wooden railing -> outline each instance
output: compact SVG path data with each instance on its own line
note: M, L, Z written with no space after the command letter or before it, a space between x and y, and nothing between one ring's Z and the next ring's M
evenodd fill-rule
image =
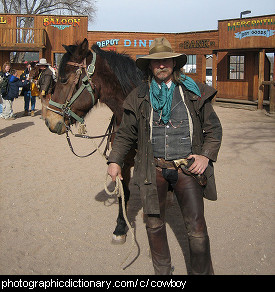
M14 47L15 49L18 48L28 46L36 48L44 48L46 45L46 33L44 29L26 28L0 28L0 48L4 49L5 48L9 48Z

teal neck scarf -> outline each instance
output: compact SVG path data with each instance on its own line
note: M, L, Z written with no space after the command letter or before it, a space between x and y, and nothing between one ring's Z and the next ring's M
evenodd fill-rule
M172 83L170 88L168 88L166 84L163 81L160 88L157 82L156 82L154 78L151 83L150 90L150 100L154 110L158 112L160 116L160 120L162 120L166 125L169 121L173 95L174 91L175 85L172 81Z
M159 113L160 117L160 121L161 119L165 125L166 124L168 123L170 118L171 108L173 95L176 85L172 82L171 86L169 89L167 86L164 82L161 83L161 87L159 87L158 83L153 78L152 80L149 93L150 95L150 99L152 106L155 111ZM199 89L197 85L192 78L189 77L182 74L181 77L181 83L189 90L201 97L201 94Z

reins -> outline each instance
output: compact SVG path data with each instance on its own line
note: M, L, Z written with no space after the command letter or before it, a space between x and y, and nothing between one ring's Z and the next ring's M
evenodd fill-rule
M82 158L88 157L95 153L100 148L104 141L106 137L110 138L111 134L112 135L116 133L111 130L114 128L114 123L115 119L114 115L113 115L105 133L106 134L95 136L90 136L83 134L74 134L69 126L66 126L66 138L70 149L75 156ZM79 155L75 152L73 147L69 136L69 132L71 132L75 137L89 139L93 139L102 138L101 142L99 144L91 153L84 155ZM106 156L107 151L109 148L109 141L107 141L105 149L102 155L104 156L107 161L107 154Z

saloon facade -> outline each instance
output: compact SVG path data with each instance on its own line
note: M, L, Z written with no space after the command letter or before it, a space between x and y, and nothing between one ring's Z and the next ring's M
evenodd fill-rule
M36 52L39 58L45 57L49 63L58 65L61 57L65 51L62 44L68 45L87 38L90 44L97 43L103 50L113 50L119 53L125 52L135 59L140 56L148 54L150 44L156 37L165 36L170 42L175 52L185 53L188 57L188 61L184 68L185 74L200 82L207 82L218 90L217 98L254 103L258 103L258 108L262 108L264 102L270 99L270 87L275 85L262 85L263 81L270 81L274 75L275 21L275 15L266 15L248 18L223 20L218 20L218 30L177 33L156 33L88 31L88 17L83 16L26 15L0 14L0 64L8 60L17 52ZM20 70L24 70L24 64L20 62L12 65Z

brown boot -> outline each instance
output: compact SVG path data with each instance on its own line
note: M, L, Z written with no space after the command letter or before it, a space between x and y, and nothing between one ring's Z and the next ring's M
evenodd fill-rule
M167 239L166 228L165 224L162 225L158 227L154 228L152 228L146 227L149 242L152 258L153 266L155 271L155 275L171 275L172 271L171 264L171 259L170 252Z
M23 115L26 116L28 116L28 112L29 111L25 110Z
M31 111L31 116L34 117L35 113L34 115L34 111Z

